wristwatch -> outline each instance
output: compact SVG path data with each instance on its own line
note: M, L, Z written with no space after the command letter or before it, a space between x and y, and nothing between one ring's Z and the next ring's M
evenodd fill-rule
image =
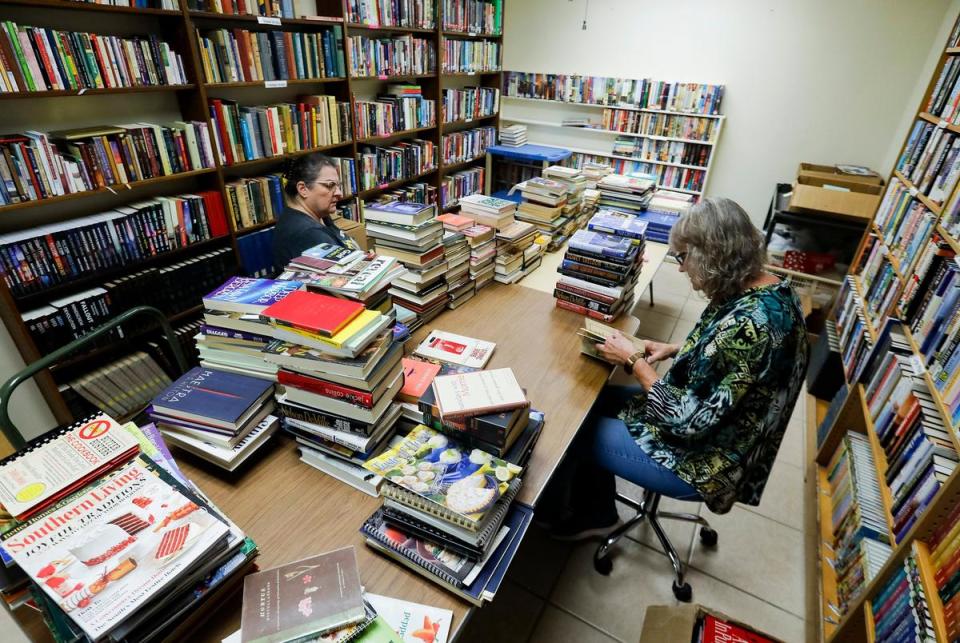
M643 351L638 351L629 357L626 361L623 366L628 374L633 375L633 370L636 363L639 359L643 357L644 353Z

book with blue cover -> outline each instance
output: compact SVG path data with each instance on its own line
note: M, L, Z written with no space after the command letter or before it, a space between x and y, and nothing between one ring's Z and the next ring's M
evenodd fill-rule
M588 230L610 234L621 237L625 237L641 241L645 239L648 223L636 217L626 216L610 211L601 210L591 218L588 224Z
M203 297L204 307L208 310L249 314L259 314L267 307L283 299L289 294L302 288L303 284L298 281L287 281L242 277L237 276L232 278L215 290Z
M192 420L218 427L233 429L241 427L251 413L256 411L263 402L273 391L273 383L254 377L201 367L195 367L182 376L153 399L151 412Z
M568 246L584 253L602 257L613 257L621 259L628 259L635 258L639 249L631 239L603 233L584 230L578 230L570 238Z

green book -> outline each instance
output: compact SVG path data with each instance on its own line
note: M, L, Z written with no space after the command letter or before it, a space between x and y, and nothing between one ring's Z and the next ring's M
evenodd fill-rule
M18 37L18 28L16 24L9 20L2 23L7 32L8 37L16 55L18 63L19 63L24 77L30 91L37 91L37 87L32 75Z
M354 639L354 643L404 643L402 638L387 624L383 617L378 615L371 624L364 629L359 637Z

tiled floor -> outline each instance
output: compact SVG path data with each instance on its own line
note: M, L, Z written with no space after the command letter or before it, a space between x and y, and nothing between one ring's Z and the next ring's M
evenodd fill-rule
M532 526L496 600L475 614L459 640L464 643L525 642L546 643L637 642L642 628L645 608L649 605L677 604L671 591L672 570L667 559L656 547L656 537L642 524L617 547L613 572L605 578L594 571L592 559L597 542L569 545L550 540L542 530ZM716 516L700 504L664 500L664 508L704 514L719 533L719 546L713 550L702 548L693 525L685 523L667 523L667 532L679 554L689 562L687 580L693 588L693 601L715 608L791 643L805 640L802 511L802 481L804 405L797 404L760 507L736 506L728 515ZM706 303L700 295L691 292L686 278L669 259L654 277L655 304L651 309L645 295L633 312L640 320L639 336L680 343L694 325ZM639 498L638 488L621 480L623 493Z

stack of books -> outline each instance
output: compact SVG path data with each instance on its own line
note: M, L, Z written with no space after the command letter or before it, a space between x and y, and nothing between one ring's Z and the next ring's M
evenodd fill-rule
M390 290L393 280L406 272L403 266L393 257L327 244L320 244L307 250L300 256L290 262L278 279L302 282L307 290L359 302L369 309L389 313L393 306Z
M544 246L535 242L538 233L537 229L533 224L522 221L515 221L514 223L498 231L496 235L496 266L494 280L503 283L514 283L540 266L544 250Z
M386 445L400 411L394 400L403 383L400 360L402 351L389 328L392 318L377 311L365 309L361 303L312 292L299 291L265 310L262 315L269 323L269 333L275 340L264 350L264 358L278 368L277 379L281 386L277 401L283 416L284 430L296 438L303 461L364 492L376 495L379 482L361 473L360 465Z
M512 147L519 147L527 143L527 125L517 124L507 126L500 129L500 141L502 145Z
M459 214L471 218L478 224L488 226L498 230L513 223L515 214L517 210L517 204L513 201L477 194L462 197L459 202L461 207Z
M609 165L601 163L587 161L583 163L580 169L587 181L587 188L596 189L598 182L607 175L613 173L613 169Z
M648 223L648 239L662 243L668 243L671 230L681 215L693 205L695 196L666 189L658 188L654 193L644 212L639 213L639 217Z
M533 177L515 186L511 191L520 190L522 201L518 207L516 218L534 225L551 239L546 249L551 252L559 249L568 237L571 218L564 214L568 201L567 184L545 177Z
M478 290L492 282L496 274L496 265L497 249L495 239L494 229L488 226L478 224L470 226L462 232L467 239L470 246L470 276L475 282L475 288Z
M252 567L258 548L245 534L205 498L181 472L154 426L120 425L109 416L101 414L48 433L24 450L0 462L0 501L8 514L3 526L4 591L31 597L55 640L145 640L152 637L181 641L214 606L233 592Z
M274 409L274 384L257 378L203 367L194 367L152 399L148 414L168 442L229 471L233 471L269 440L278 428L278 418L271 414Z
M611 322L622 312L629 309L633 302L635 288L643 261L644 236L642 226L635 226L633 220L625 219L626 226L616 228L617 234L611 234L589 230L577 230L569 240L567 250L557 271L561 274L554 291L558 307L580 313L601 321ZM604 216L602 212L594 216L590 222Z
M948 518L942 521L928 541L931 565L933 567L937 593L944 608L944 618L949 640L955 640L960 634L960 573L960 503L956 503ZM936 600L931 595L930 600Z
M655 179L627 176L616 174L608 174L597 182L597 189L600 193L599 206L603 208L617 210L628 214L637 215L646 209L652 198L657 185Z
M276 368L262 360L260 352L270 340L267 324L260 318L260 313L268 307L302 288L302 283L295 281L280 281L242 277L232 277L218 288L203 297L204 313L204 323L194 338L202 366L215 369L276 381Z
M563 231L568 237L574 229L583 227L586 222L583 218L584 210L583 206L584 194L588 181L585 175L575 168L553 165L543 170L542 176L562 184L566 187L566 203L563 209L563 215L571 221Z
M878 594L871 601L874 628L877 641L907 640L920 641L937 641L927 596L921 577L921 572L915 555L912 551L906 558L903 563L882 586ZM948 633L949 640L954 640L958 632Z
M467 237L460 231L450 230L445 227L443 241L447 264L445 279L447 283L448 299L448 308L455 309L471 299L475 293L475 283L470 274L470 266L471 248Z
M828 493L831 497L834 567L837 573L838 595L841 612L846 612L847 607L880 569L890 554L889 535L876 467L868 437L859 433L847 432L827 467Z

